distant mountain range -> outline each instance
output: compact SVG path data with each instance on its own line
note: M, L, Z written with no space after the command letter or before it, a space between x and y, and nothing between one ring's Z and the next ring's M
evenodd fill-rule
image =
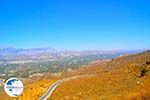
M57 50L53 48L40 48L24 49L18 49L11 47L7 48L0 48L0 61L15 61L22 60L20 61L25 60L49 60L47 59L52 60L59 59L69 57L75 57L80 56L91 55L108 54L121 54L119 55L125 54L129 54L141 52L143 50L91 50L81 51L77 51L61 50Z

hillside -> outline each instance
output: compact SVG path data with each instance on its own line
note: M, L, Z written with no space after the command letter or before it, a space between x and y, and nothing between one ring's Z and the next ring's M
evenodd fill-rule
M149 51L135 55L128 56L124 56L114 59L103 66L100 64L94 65L96 66L91 67L91 69L95 68L95 72L91 70L91 73L95 75L94 76L90 76L67 81L58 86L58 87L53 93L49 100L150 100L150 73L150 52ZM89 69L86 73L87 68L82 72L81 70L75 71L77 74L89 74Z

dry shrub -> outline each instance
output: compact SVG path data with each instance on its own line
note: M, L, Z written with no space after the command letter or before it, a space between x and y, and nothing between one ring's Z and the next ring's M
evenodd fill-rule
M150 100L150 84L148 83L144 84L144 85L140 91L136 90L138 91L134 92L130 93L131 94L127 97L128 99L129 100Z

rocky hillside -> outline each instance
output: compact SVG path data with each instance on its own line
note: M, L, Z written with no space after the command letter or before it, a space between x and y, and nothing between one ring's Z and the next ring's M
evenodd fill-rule
M150 51L146 51L146 52L134 55L126 56L124 56L114 59L106 64L105 63L102 67L101 63L99 64L93 65L93 66L81 71L82 70L76 70L75 73L80 74L82 73L87 74L90 72L89 70L91 67L91 74L95 74L92 76L86 77L68 81L63 83L57 88L49 99L50 100L100 100L150 100ZM92 70L94 69L95 71Z

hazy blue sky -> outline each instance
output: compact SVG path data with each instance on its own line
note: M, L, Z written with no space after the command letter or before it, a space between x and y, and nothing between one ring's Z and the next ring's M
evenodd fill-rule
M12 46L18 48L23 48L46 47L53 47L59 49L73 49L77 50L90 49L142 49L149 48L150 44L150 6L149 8L150 0L0 0L0 46Z

